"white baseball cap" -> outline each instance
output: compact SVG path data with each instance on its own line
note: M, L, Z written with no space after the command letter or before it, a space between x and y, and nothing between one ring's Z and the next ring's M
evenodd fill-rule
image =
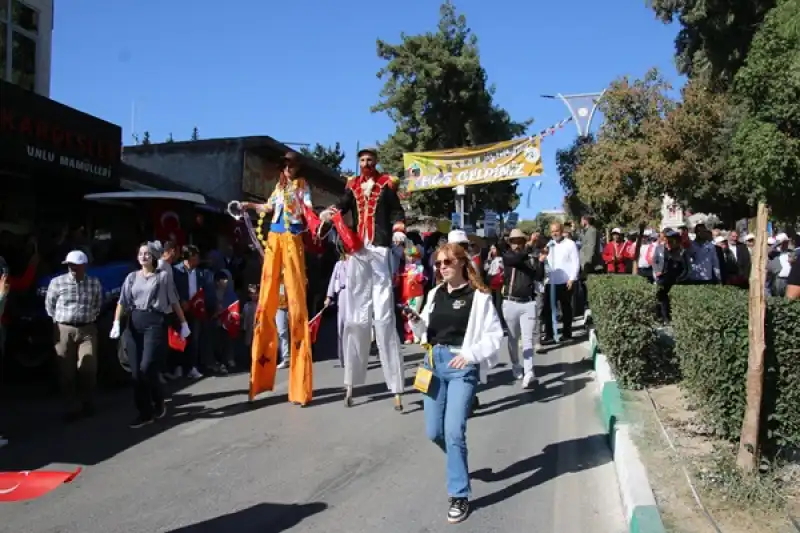
M613 228L611 232L612 236L614 234L622 234L622 230L619 228Z
M770 246L775 244L776 243L776 239L773 237L769 237L767 240L767 244L770 245Z
M714 242L715 244L719 244L725 242L726 242L726 238L720 235L714 238Z
M747 242L745 241L755 240L755 235L751 233L749 233L745 236L744 241Z
M465 244L470 242L466 234L463 230L454 230L448 233L448 244Z
M65 259L61 264L85 265L89 263L87 255L83 251L77 250L73 250L68 253Z
M777 243L781 243L789 241L789 238L787 234L782 232L778 234L775 238L775 242Z

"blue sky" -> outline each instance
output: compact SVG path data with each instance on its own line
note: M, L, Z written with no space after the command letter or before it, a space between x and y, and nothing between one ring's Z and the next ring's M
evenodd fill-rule
M132 144L132 105L135 101L135 127L139 134L148 129L154 142L161 142L172 132L176 140L187 139L195 125L203 138L267 134L281 141L332 144L340 141L348 156L347 166L355 167L355 144L373 144L386 138L394 127L386 115L369 113L382 85L375 75L382 65L376 54L376 37L397 43L401 32L412 34L436 29L439 0L410 0L403 2L352 0L295 0L291 2L186 0L56 0L53 46L51 98L124 127L124 144ZM673 65L675 27L657 22L643 1L562 0L558 2L532 2L528 0L456 0L456 5L478 37L483 64L497 89L496 100L516 119L535 118L534 133L568 116L567 108L558 101L542 99L539 94L595 92L620 75L639 76L654 65L676 86L682 83ZM560 208L562 196L555 167L555 151L570 144L577 132L571 124L543 141L545 172L542 188L529 193L533 179L520 181L522 219L532 217L541 209Z

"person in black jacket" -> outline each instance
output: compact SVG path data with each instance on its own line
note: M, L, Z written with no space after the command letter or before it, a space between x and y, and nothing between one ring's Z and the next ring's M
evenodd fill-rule
M539 332L538 316L539 312L536 301L537 285L541 288L545 277L544 265L547 257L546 247L539 251L539 256L533 256L526 248L527 237L520 229L513 229L509 237L510 248L503 253L504 274L503 297L503 313L508 329L508 342L514 378L521 379L524 389L534 385L533 357ZM520 337L523 345L523 365L519 361L518 348Z

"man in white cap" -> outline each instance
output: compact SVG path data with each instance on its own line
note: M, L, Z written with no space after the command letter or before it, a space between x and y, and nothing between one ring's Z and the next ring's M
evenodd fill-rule
M100 313L103 300L103 290L99 279L85 274L89 259L83 251L73 249L62 263L67 266L68 272L52 279L48 287L45 302L46 311L55 324L54 337L55 350L58 357L61 387L67 403L67 417L71 418L91 414L93 407L93 398L96 381L97 359L97 332L96 321Z
M768 265L768 270L773 274L774 278L772 286L772 295L782 297L785 295L794 255L789 249L789 245L790 239L786 233L782 232L775 236L774 250L770 252L770 257Z
M404 388L404 367L396 325L390 252L393 232L404 232L405 214L396 191L396 184L392 177L377 170L377 149L365 148L358 153L360 175L349 179L344 194L337 203L321 213L319 218L324 222L330 222L337 211L343 215L351 212L355 232L365 245L349 257L345 288L348 304L343 334L345 366L345 406L352 407L353 387L365 383L373 327L386 385L395 396L395 410L403 411L401 394Z
M755 237L751 234L746 235L744 243L739 241L739 231L733 230L728 233L728 247L735 258L737 269L736 275L729 279L729 283L746 289L749 285L749 278L751 267L751 257L747 242L748 237L752 237L754 243Z

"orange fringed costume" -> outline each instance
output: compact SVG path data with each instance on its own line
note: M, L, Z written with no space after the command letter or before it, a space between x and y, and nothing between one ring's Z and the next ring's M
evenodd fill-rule
M305 405L311 403L313 390L312 360L306 294L307 279L306 275L304 238L311 240L320 223L312 208L309 188L304 179L295 179L285 185L278 184L267 202L267 208L271 210L271 225L265 248L258 304L255 317L249 395L250 400L260 393L274 389L277 368L278 336L275 321L280 295L281 273L288 303L290 338L291 342L288 398L290 402ZM263 224L265 213L259 221L259 225Z

